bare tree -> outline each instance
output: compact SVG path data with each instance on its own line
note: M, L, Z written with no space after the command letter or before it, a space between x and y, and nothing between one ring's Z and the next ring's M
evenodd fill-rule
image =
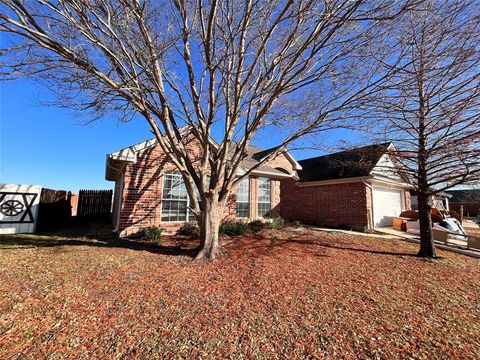
M453 1L427 1L398 17L386 30L389 35L385 43L375 48L375 53L386 55L377 59L385 68L394 69L392 78L369 101L364 114L376 123L383 139L393 140L399 150L392 153L403 165L407 176L411 179L418 195L421 243L419 255L425 257L437 257L432 236L431 196L460 184L478 183L480 179L480 5L479 1L457 0Z
M191 200L191 208L201 230L198 258L214 258L218 248L218 230L220 218L231 188L240 178L237 171L246 153L246 147L259 130L271 127L281 128L278 149L256 166L283 152L286 146L306 134L331 129L347 122L361 98L385 77L370 73L354 53L361 50L366 40L374 36L383 20L392 19L410 6L412 1L364 0L235 1L173 0L169 1L127 0L0 0L0 31L8 34L9 45L2 50L2 74L5 79L26 76L39 76L61 99L60 103L81 110L92 110L97 117L108 111L114 111L125 120L140 114L148 123L160 146L169 156L181 173ZM186 125L190 128L190 136L201 145L202 159L192 158L181 128ZM211 141L213 128L221 133L216 142Z

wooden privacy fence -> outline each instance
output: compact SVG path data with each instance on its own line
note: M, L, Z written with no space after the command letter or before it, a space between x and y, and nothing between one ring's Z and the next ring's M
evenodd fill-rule
M110 216L111 211L113 191L111 190L80 190L79 195L77 213L77 217L106 217Z
M480 202L475 202L477 203L471 202L450 202L449 205L450 209L452 210L460 213L461 209L461 206L463 206L463 216L468 217L475 217L479 215L480 215Z
M72 199L75 195L68 191L43 188L41 191L39 205L37 231L42 231L54 228L63 223L71 217L72 213Z

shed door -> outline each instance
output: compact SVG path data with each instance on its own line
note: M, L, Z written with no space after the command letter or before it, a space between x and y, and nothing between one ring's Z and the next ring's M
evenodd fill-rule
M403 190L397 190L377 187L373 187L373 202L374 224L375 227L380 227L391 226L393 223L393 218L400 215L402 211L402 200Z
M38 208L41 191L41 187L32 185L10 184L0 184L0 234L21 233L33 233L35 230L35 226L37 219Z

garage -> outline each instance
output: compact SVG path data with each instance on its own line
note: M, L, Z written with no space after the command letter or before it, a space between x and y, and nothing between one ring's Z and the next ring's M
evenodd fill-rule
M374 224L375 227L379 227L392 226L394 217L399 216L402 211L403 207L403 191L401 190L377 187L373 187L373 202Z

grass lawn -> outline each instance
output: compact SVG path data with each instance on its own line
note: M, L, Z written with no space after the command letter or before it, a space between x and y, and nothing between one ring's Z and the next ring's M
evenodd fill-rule
M189 249L123 242L105 243L90 238L45 236L11 236L0 238L0 358L55 358L210 358L325 358L445 358L476 359L480 358L480 260L439 250L442 259L430 262L410 255L418 250L415 244L353 235L337 234L298 229L285 229L228 240L224 248L224 256L212 263L192 264ZM183 239L170 239L169 245L186 244Z

